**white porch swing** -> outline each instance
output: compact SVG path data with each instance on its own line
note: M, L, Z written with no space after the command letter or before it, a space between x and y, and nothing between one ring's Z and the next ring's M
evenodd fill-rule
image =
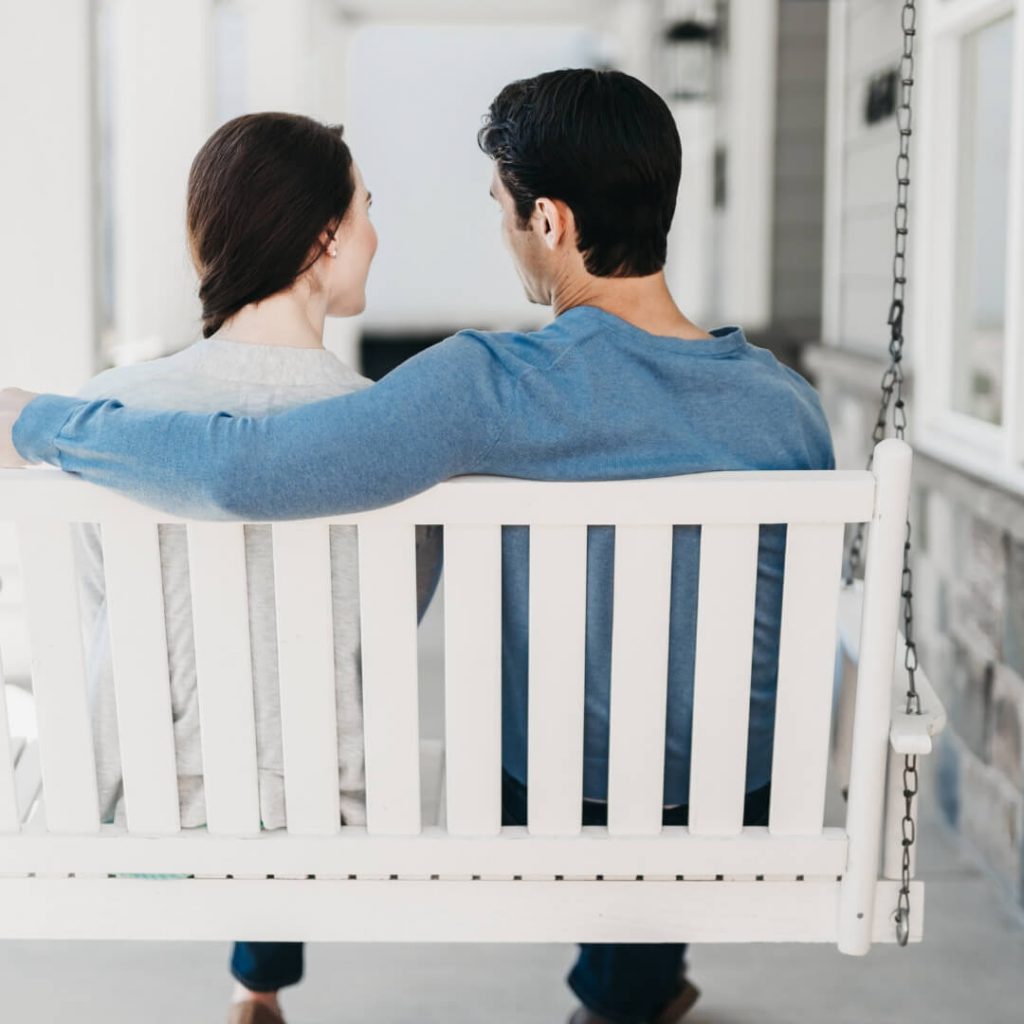
M902 437L902 275L914 2L906 2L893 347L872 467L865 471L729 473L612 483L547 483L465 477L375 512L273 526L288 829L261 832L258 807L242 524L188 522L208 826L180 829L156 525L177 520L56 472L0 473L0 519L18 524L39 730L38 743L12 737L0 700L0 937L223 940L400 941L830 942L846 953L864 954L873 942L920 941L924 887L911 879L916 757L928 752L944 713L920 671L912 672L910 703L894 685L901 590L911 624L909 574L900 583L912 456ZM355 524L359 530L368 825L339 827L328 525ZM125 793L126 826L100 824L76 595L71 524L101 522ZM617 526L608 827L581 827L586 529L609 522ZM531 527L529 826L501 828L501 525ZM661 826L672 526L702 526L689 827ZM742 826L758 530L762 523L788 523L770 824ZM446 728L444 751L420 751L417 698L414 527L437 522L445 526ZM839 591L845 526L870 522L864 582ZM837 627L857 663L856 692L844 691L833 745L832 682ZM850 796L843 825L825 828L824 811L830 748ZM881 441L891 404L898 438Z

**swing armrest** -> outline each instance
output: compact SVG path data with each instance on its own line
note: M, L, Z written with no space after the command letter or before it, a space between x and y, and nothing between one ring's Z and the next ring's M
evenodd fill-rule
M915 683L920 702L920 714L906 712L906 693L903 683L905 672L901 650L897 653L895 679L893 690L893 710L890 731L890 743L894 752L901 755L926 755L932 752L932 738L940 733L946 725L946 712L920 665L915 672Z
M932 737L938 735L946 725L946 712L920 665L915 672L915 681L920 700L921 714L907 714L906 709L904 643L902 635L896 634L892 716L890 731L890 743L893 750L900 755L929 754L932 749ZM863 587L860 581L842 587L840 592L838 624L839 643L845 655L855 663L858 661L863 593Z

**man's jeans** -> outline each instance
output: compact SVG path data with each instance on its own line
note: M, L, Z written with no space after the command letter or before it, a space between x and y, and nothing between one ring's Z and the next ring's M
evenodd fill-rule
M568 983L581 1002L593 1012L619 1024L642 1024L651 1020L678 990L684 971L685 944L586 944L581 946L578 958L568 977ZM251 991L268 992L299 982L303 972L303 945L298 943L236 943L230 968L234 977ZM503 779L503 825L525 825L527 818L527 789L505 773ZM744 813L744 825L767 825L771 785L747 794ZM606 823L607 808L605 804L585 801L583 805L583 825L602 825ZM684 806L664 810L663 823L667 825L687 825L688 807Z

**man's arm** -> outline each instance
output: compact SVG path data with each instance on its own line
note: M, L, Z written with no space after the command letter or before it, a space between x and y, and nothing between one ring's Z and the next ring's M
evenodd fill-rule
M115 401L89 402L44 395L31 402L14 425L13 444L26 460L46 462L174 513L208 518L287 519L347 512L390 504L450 477L473 471L500 437L514 383L484 340L462 333L412 359L372 388L261 418L146 411L128 408Z
M8 468L23 468L27 462L16 449L12 439L13 428L24 408L38 395L15 388L0 389L0 469Z

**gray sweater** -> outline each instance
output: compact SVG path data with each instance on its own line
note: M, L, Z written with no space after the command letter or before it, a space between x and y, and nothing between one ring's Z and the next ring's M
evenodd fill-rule
M106 371L90 381L80 393L85 398L115 398L135 407L196 412L223 412L258 416L363 389L371 384L327 351L256 345L212 339L199 341L174 356ZM205 824L200 727L192 626L187 543L184 526L164 525L159 530L170 682L182 825L189 828ZM266 525L245 527L260 808L264 828L281 828L286 822L278 677L271 530ZM334 623L334 655L337 702L338 769L342 816L346 824L365 822L356 529L352 527L333 527L330 536ZM78 533L87 657L101 815L106 822L120 817L123 792L105 601L101 538L98 526L83 526ZM430 600L440 566L440 529L419 528L417 538L421 613Z

